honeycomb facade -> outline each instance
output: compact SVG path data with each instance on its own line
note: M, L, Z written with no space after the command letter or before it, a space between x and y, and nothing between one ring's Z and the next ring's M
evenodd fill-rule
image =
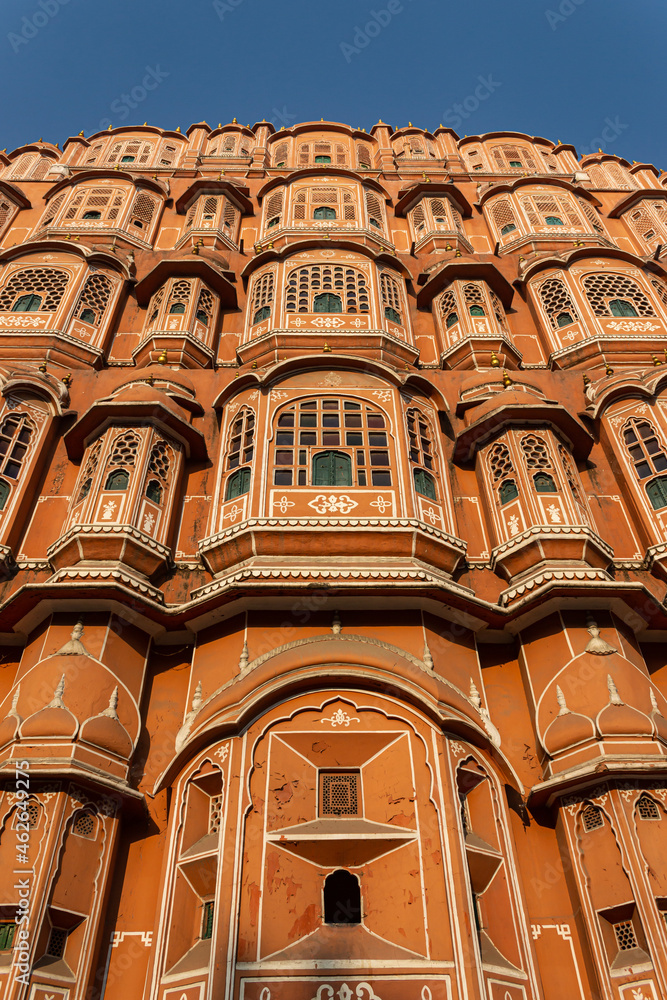
M5 1000L288 1000L657 1000L667 994L667 742L667 272L660 258L667 239L667 175L601 152L579 160L573 146L512 132L459 138L452 131L310 122L284 129L233 124L168 132L145 125L27 146L0 156L0 989Z

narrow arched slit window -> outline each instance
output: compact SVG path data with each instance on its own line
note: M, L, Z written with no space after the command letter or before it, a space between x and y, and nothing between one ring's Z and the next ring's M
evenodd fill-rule
M357 878L346 870L338 870L327 876L324 885L324 922L328 924L361 924L361 895L359 882Z
M129 482L129 475L127 471L121 469L111 471L108 476L105 485L105 490L114 491L124 491L128 488Z
M249 468L244 468L238 470L230 476L227 482L225 494L225 500L230 500L248 493L250 489L251 472Z

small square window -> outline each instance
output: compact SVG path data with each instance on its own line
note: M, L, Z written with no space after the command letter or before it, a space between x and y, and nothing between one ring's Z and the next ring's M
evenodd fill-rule
M319 804L319 816L360 816L360 772L330 772L322 771L319 776L320 793Z

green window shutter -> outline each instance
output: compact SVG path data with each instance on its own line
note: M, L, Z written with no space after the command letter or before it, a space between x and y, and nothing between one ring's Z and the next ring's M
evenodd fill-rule
M203 940L211 939L212 937L215 906L214 901L209 901L204 903L204 906L202 920L202 929L201 936Z
M12 922L0 924L0 950L8 950L12 948L16 928L16 924Z
M313 458L313 486L352 486L351 458L344 453L331 451L318 454Z
M10 488L8 484L4 481L0 481L0 510L4 509L6 503L10 493Z
M545 473L538 473L533 477L536 490L539 493L556 493L557 489L556 485L552 477Z
M319 207L314 210L313 217L318 220L325 219L327 220L336 218L336 211L329 207Z
M503 505L518 497L519 493L518 489L514 480L506 480L500 485L499 495L501 504Z
M314 312L319 313L342 313L342 301L339 296L329 293L322 293L315 296L314 303Z
M625 300L620 299L610 300L609 305L610 311L612 315L620 317L629 316L637 316L638 314L633 304Z
M234 499L249 492L251 475L250 469L246 468L237 471L228 479L226 489L225 500Z
M414 480L416 492L432 500L436 500L435 480L428 473L420 469L414 469Z
M653 480L646 485L646 491L653 508L657 510L667 506L667 477L663 476Z

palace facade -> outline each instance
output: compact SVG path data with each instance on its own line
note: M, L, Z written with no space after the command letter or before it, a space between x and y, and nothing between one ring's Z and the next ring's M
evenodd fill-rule
M283 129L234 123L168 131L146 125L69 138L62 148L40 141L0 155L0 993L4 1000L657 1000L667 994L667 272L667 174L602 152L579 159L573 146L513 132L468 136L379 123L368 132L324 120Z

